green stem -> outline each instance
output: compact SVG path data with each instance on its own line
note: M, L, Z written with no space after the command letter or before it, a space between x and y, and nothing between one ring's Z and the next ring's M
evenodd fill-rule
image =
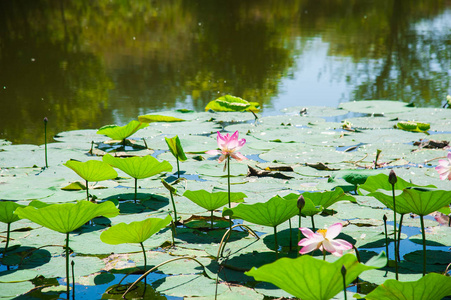
M44 127L45 143L45 165L47 169L48 167L47 150L47 123L48 122L44 121Z
M67 292L67 299L71 298L70 297L70 290L69 285L70 281L69 272L69 233L66 233L66 246L65 250L66 256L66 274Z
M170 190L170 194L173 207L174 213L174 222L177 222L177 215L175 203L173 196L172 190L171 192Z
M75 263L72 259L71 263L72 275L72 299L75 300L75 280L74 269Z
M228 183L228 205L230 209L231 207L231 197L230 192L231 194L230 181L230 156L227 156L227 162L228 177L227 175ZM229 222L230 232L231 234L232 224L231 216L229 218Z
M316 230L314 220L314 216L312 214L311 218L312 228L315 233Z
M325 261L326 255L326 251L327 250L323 249L323 261Z
M291 219L289 219L289 231L290 229L289 234L289 249L291 252L292 248L292 230Z
M346 269L343 270L345 270L344 272L342 271L343 284L344 298L346 300L347 300L347 295L346 291L347 287L346 282ZM344 267L345 266L341 267L344 268Z
M422 233L423 251L423 276L425 276L426 272L426 247L425 230L423 216L424 215L420 215L421 229Z
M180 174L179 161L178 157L176 157L177 167L177 178L180 178Z
M389 259L389 242L387 228L387 222L386 222L387 220L385 214L383 219L384 221L385 240L386 251L387 259L388 261Z
M400 249L400 244L402 229L403 218L404 214L401 214L400 220L399 223L398 233L397 246L397 257L399 263L400 261L400 253L399 255Z
M147 260L145 250L142 242L140 242L141 247L143 252L144 260L144 272L148 271L147 270Z
M137 202L137 178L134 178L135 182L134 193L134 201L136 205Z
M275 245L276 259L278 259L278 247L277 234L277 230L275 225L274 228L274 233Z
M85 180L86 186L86 191L87 201L89 201L89 191L88 180Z
M3 254L3 258L5 258L9 243L10 237L10 229L11 223L7 223L7 233L6 244Z
M176 230L174 221L171 222L172 239L172 246L175 246L175 238Z
M213 229L213 210L211 210L211 224L210 228Z
M300 242L301 238L301 233L299 229L300 227L301 229L301 214L299 214L298 227L298 232L297 237L298 243ZM298 244L297 249L297 256L299 256L300 247Z
M397 252L398 254L397 247L397 231L396 212L396 207L395 190L395 186L396 185L392 184L393 206L394 214L394 244L395 262L395 266L396 280L400 279L399 278L398 273L398 267Z

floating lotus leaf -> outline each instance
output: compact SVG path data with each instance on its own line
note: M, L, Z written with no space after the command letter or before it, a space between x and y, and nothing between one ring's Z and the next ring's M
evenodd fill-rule
M225 209L223 212L223 216L229 216L236 219L242 219L251 223L267 226L275 227L293 217L298 215L299 211L296 201L287 200L279 196L276 196L264 203L258 203L250 205L244 204L240 204L236 207L229 209Z
M413 188L411 189L407 188L403 190L402 194L396 197L396 209L398 213L403 214L409 213L411 212L415 214L424 216L436 211L441 208L451 203L451 191L438 190L430 191L421 191ZM368 196L373 196L389 208L393 210L393 199L392 195L388 195L378 191L368 194Z
M17 215L13 212L19 207L24 207L26 206L22 205L16 203L12 201L0 201L0 222L6 223L9 224L17 221L21 218Z
M209 102L205 108L205 111L211 110L216 111L259 111L259 104L255 102L249 102L241 98L229 95L224 96L220 97L215 100Z
M341 271L343 265L346 269L346 285L348 285L353 281L364 271L372 269L384 267L387 261L384 251L382 253L371 259L365 264L359 263L354 255L350 254L346 254L336 261L332 263L315 258L309 255L305 255L295 259L286 258L282 258L273 263L262 266L257 269L253 268L244 274L249 276L253 276L256 280L270 282L294 296L303 299L330 299L343 290L343 279Z
M103 158L104 162L123 171L127 174L134 178L139 179L147 178L165 171L172 171L172 167L170 163L166 161L160 163L157 159L152 156L136 157L118 158L114 157L107 153Z
M411 121L407 121L405 122L398 122L397 124L397 128L407 131L418 132L424 132L429 130L430 128L430 124L426 123L415 122Z
M138 117L139 122L145 123L160 122L181 122L186 120L170 116L156 115L143 115Z
M81 177L87 181L93 182L107 180L116 178L118 175L116 171L108 164L104 162L95 160L91 160L84 162L77 161L73 160L68 160L64 165L68 167L77 173Z
M416 281L406 282L402 282L397 280L391 279L386 280L386 281L364 297L366 300L395 300L397 299L402 300L406 299L415 300L440 300L447 296L451 296L451 277L435 273L430 273Z
M118 140L121 141L125 139L133 134L139 130L148 126L150 124L146 123L143 123L135 120L131 120L128 124L124 126L112 125L107 125L100 128L97 132L97 134L102 134L107 136L114 140Z
M113 217L119 214L119 211L114 204L110 200L101 204L95 204L88 201L80 201L75 204L73 203L55 204L40 208L28 206L24 208L17 208L15 212L20 218L24 218L55 231L62 233L68 233L73 231L83 225L90 220L98 216Z
M393 186L388 181L389 176L385 174L378 174L373 176L368 177L364 184L360 185L358 188L358 193L361 195L367 194L362 191L363 190L369 192L374 192L379 189L391 191ZM395 190L402 190L408 187L418 187L433 188L437 188L433 185L421 186L406 181L398 176L395 185Z
M165 140L171 152L178 160L182 161L186 161L187 159L182 146L180 140L177 135L170 139L166 137L165 136Z
M151 237L151 236L165 227L171 222L172 218L169 214L165 219L155 218L149 218L142 221L136 221L129 224L120 223L111 227L100 235L100 238L104 243L116 245L116 244L129 243L141 243Z
M33 270L30 270L24 269L22 270L13 270L0 272L0 283L25 282L23 281L31 280L38 276L39 274Z
M363 184L366 182L367 178L373 175L380 173L380 171L376 170L357 169L355 170L342 170L336 173L337 174L332 177L335 178L342 178L347 182L352 184L355 186Z
M386 114L404 112L408 111L415 110L415 108L408 105L408 103L398 101L382 100L363 100L361 101L356 101L341 103L339 106L339 108L347 110L353 112L369 114Z
M224 205L228 204L228 192L217 192L211 193L204 190L198 190L196 191L186 190L183 195L198 205L206 209L207 210L211 211L215 210ZM243 193L239 192L230 193L230 202L243 202L245 197L248 197Z

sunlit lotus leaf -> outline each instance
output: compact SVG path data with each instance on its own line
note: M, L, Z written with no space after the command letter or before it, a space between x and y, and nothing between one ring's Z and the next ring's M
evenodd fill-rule
M121 140L125 139L133 134L139 130L148 126L150 124L146 123L143 123L135 120L131 120L128 124L124 126L112 125L107 125L100 128L97 132L97 134L102 134L107 136L114 140Z
M177 135L175 137L169 138L165 137L165 140L172 154L181 161L186 161L187 159L182 146L180 140Z
M68 160L64 165L76 172L79 176L87 181L93 182L107 180L116 178L118 175L116 171L107 163L100 161L95 160L91 160L84 162L77 161L73 160Z
M410 121L406 121L404 122L398 122L397 124L397 128L407 131L420 132L424 132L429 130L430 128L430 124L426 123L416 122Z
M415 110L415 108L408 105L408 103L398 101L382 100L363 100L361 101L356 101L341 103L339 106L339 108L347 110L353 112L369 114L386 114L404 112L408 111Z
M71 191L86 190L86 185L82 183L79 181L75 181L66 186L61 188L62 190Z
M324 209L325 208L320 205L315 205L310 198L305 198L305 204L303 208L302 209L301 214L304 216L312 216L317 214L323 211ZM283 197L287 200L296 202L297 204L297 201L300 195L295 193L291 193Z
M186 190L183 195L198 205L210 211L217 209L222 206L228 204L228 192L217 192L211 193L204 190L195 190L197 191ZM239 192L230 193L230 202L243 202L245 197L248 197L243 193Z
M152 156L136 157L119 158L111 156L110 154L106 154L103 158L104 162L123 171L127 174L134 178L139 179L147 178L165 171L172 171L172 167L170 163L166 161L160 163L157 159Z
M353 184L355 186L363 184L366 182L367 178L373 175L378 174L381 172L377 170L355 169L357 170L342 170L337 172L333 177L343 178L346 182Z
M24 269L20 270L21 269L17 270L13 270L0 272L0 283L4 283L21 282L34 279L36 277L40 275L36 272L37 271Z
M0 201L0 222L6 223L9 224L17 221L20 219L18 215L14 214L14 211L19 207L24 207L26 206L22 205L16 203L12 201Z
M303 195L305 199L310 199L313 203L313 204L317 206L319 205L325 208L327 208L333 204L339 201L349 201L355 203L357 202L355 198L354 197L350 195L345 193L340 187L338 187L333 191L329 191L325 192L317 193L306 192L301 195Z
M73 203L55 204L40 208L37 208L29 206L22 208L17 208L15 212L20 218L24 218L48 228L61 233L69 233L83 225L90 220L98 216L113 217L119 214L119 210L111 201L107 201L101 204L95 204L88 201L80 201L75 204Z
M261 225L274 227L299 214L299 210L296 201L287 200L279 196L276 196L264 203L256 203L251 205L241 204L233 208L223 210L223 216L230 216L236 219L242 219L251 223Z
M255 111L259 111L259 104L255 102L249 102L241 98L229 95L224 96L220 97L213 101L209 102L205 108L206 111L210 110L219 111L251 111L249 110Z
M413 188L407 188L403 190L402 194L396 197L396 208L397 212L403 214L411 212L415 214L424 216L436 211L441 208L451 203L451 191L438 190L430 191L424 191ZM393 210L393 197L384 193L375 191L367 195L374 197L383 203L389 208Z
M379 174L377 175L371 176L367 178L366 182L358 187L358 194L363 195L368 194L363 191L374 192L379 189L391 191L392 190L392 186L389 182L388 178L389 176L385 174ZM421 186L406 181L398 176L395 185L395 190L402 190L408 187L418 187L433 188L437 188L433 185Z
M170 116L156 115L143 115L138 117L139 122L147 123L158 122L181 122L186 120Z
M282 258L273 263L268 264L258 268L253 268L244 274L249 276L253 276L256 280L261 281L270 282L294 296L301 299L330 299L343 290L343 279L341 271L343 265L346 269L346 285L348 285L357 278L359 274L367 270L384 267L387 261L385 253L381 252L378 256L372 258L365 264L359 263L354 255L350 254L346 254L336 261L332 263L315 258L309 255L304 255L296 259Z
M370 293L364 296L365 299L370 300L395 300L397 299L402 300L406 299L415 300L440 300L447 296L451 296L451 277L435 273L430 273L416 281L406 282L402 282L397 280L391 279L386 280L384 283L380 285Z
M100 238L104 243L116 245L116 244L129 243L141 243L145 241L157 232L168 225L172 220L172 218L169 214L165 219L155 218L149 218L142 221L137 221L129 223L131 224L120 223L111 227L105 231L100 235Z

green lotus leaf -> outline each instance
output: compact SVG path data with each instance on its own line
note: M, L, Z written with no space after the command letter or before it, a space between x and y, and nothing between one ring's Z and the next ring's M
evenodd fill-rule
M139 121L133 120L128 123L128 124L124 126L112 125L107 125L100 128L97 132L97 134L102 134L107 136L114 140L123 140L130 136L139 130L148 126L150 124L141 122Z
M84 162L77 161L73 160L68 160L64 165L76 172L79 176L87 181L95 182L100 181L116 178L118 175L116 171L108 164L104 162L95 160L91 160Z
M138 117L139 122L145 123L160 122L181 122L186 120L170 116L156 115L143 115Z
M6 223L9 224L17 221L21 218L17 215L13 212L19 207L24 207L26 206L22 205L16 203L12 201L0 201L0 222Z
M88 201L80 201L75 204L73 203L55 204L40 208L37 208L29 206L22 208L20 207L16 209L15 213L21 218L28 219L33 222L61 233L69 233L83 225L90 220L98 216L113 217L119 214L119 210L111 201L107 201L101 204L95 204Z
M366 182L358 187L358 192L360 195L364 195L364 191L363 193L362 190L369 192L374 192L379 189L391 191L393 186L389 182L389 176L385 174L379 174L377 175L371 176L367 178ZM402 190L408 187L418 187L433 188L437 188L433 185L421 186L406 181L398 176L395 185L395 190Z
M429 130L430 128L430 124L426 123L415 122L411 121L406 121L404 122L398 122L396 126L398 128L406 131L419 132L424 132Z
M224 96L220 97L213 101L209 102L205 108L206 111L210 110L219 111L259 111L259 104L255 102L249 102L241 98L229 95Z
M387 261L385 253L381 252L378 256L372 258L365 264L359 263L354 255L350 254L346 254L336 261L332 263L315 258L309 255L304 255L295 259L286 258L282 258L272 263L264 265L258 268L253 267L250 271L244 273L247 275L254 276L255 280L269 282L273 284L294 296L301 299L330 299L343 290L343 279L341 271L343 265L346 269L346 285L348 285L357 278L360 273L367 270L384 267Z
M152 156L136 157L130 157L124 158L114 157L109 154L105 154L102 161L123 171L124 172L134 178L139 179L147 178L165 171L172 171L172 167L170 163L166 161L160 163L156 158Z
M161 179L161 181L164 187L171 193L177 195L177 189L173 186L167 182L163 179Z
M175 137L169 138L165 137L165 140L172 154L181 161L186 161L187 159L182 146L180 140L177 135Z
M303 195L305 199L310 199L316 207L317 206L321 206L325 209L332 205L333 204L339 201L344 201L346 200L355 203L357 202L355 198L345 193L342 188L338 187L333 191L330 191L318 193L309 192L305 192L301 195Z
M303 208L302 209L301 214L304 216L312 216L317 214L323 211L324 209L321 205L316 206L309 198L304 198L305 202L305 204ZM284 198L291 201L295 201L297 204L297 201L300 195L295 193L291 193L283 197Z
M396 211L401 214L412 213L424 216L436 211L451 203L451 191L438 190L432 191L424 191L413 188L405 188L400 196L396 196ZM384 204L389 208L393 210L393 197L382 192L375 191L367 195L372 196Z
M165 219L155 218L150 218L140 221L131 222L130 224L120 223L111 227L105 231L100 235L100 239L105 243L115 245L125 243L141 243L145 241L157 232L168 225L172 220L172 218L169 214Z
M221 207L228 204L228 192L213 192L211 193L204 190L190 191L192 190L186 190L183 195L198 205L206 209L207 210L212 211ZM241 192L236 192L234 193L230 193L230 202L244 202L244 198L248 196Z
M385 114L405 112L415 110L415 108L410 106L408 103L398 101L390 100L366 100L362 101L357 101L341 103L339 106L339 108L347 110L353 112L369 114Z
M366 300L395 300L397 299L402 300L406 299L415 300L440 300L447 296L451 296L451 277L435 273L430 273L416 281L406 282L402 282L397 280L391 279L386 280L386 281L364 297Z
M229 216L233 218L242 219L255 224L274 227L299 214L299 210L296 201L288 200L279 196L276 196L264 203L257 203L250 205L242 204L230 209L228 208L223 211L223 216Z
M365 183L368 177L380 173L378 172L380 171L376 170L356 169L354 170L342 170L338 172L337 173L333 178L342 178L347 182L352 184L355 186L361 185Z

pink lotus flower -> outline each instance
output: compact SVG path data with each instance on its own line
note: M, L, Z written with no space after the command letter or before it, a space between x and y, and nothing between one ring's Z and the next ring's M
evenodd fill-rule
M300 250L300 254L305 254L318 249L324 252L324 250L329 252L336 256L343 256L343 251L352 249L353 245L346 241L341 239L334 239L340 232L343 226L341 223L335 223L327 229L320 229L315 233L308 228L300 228L302 234L306 237L300 241L298 245L304 247Z
M449 151L447 156L447 160L439 160L439 165L436 167L435 168L439 174L441 180L445 180L446 179L451 180L451 151Z
M226 159L227 157L231 157L239 161L241 161L247 158L240 153L236 151L242 148L247 141L244 139L238 140L238 130L233 135L229 136L229 134L223 135L219 132L217 132L217 140L218 146L221 150L210 150L205 153L212 155L216 155L220 154L218 161L220 163Z

